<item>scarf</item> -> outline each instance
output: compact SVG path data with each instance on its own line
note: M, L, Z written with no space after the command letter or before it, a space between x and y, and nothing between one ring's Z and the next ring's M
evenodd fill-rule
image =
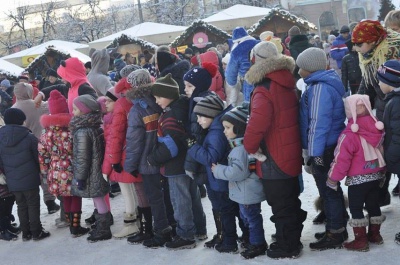
M372 161L378 159L379 165L380 167L384 167L386 164L383 157L382 152L383 154L383 148L381 144L379 148L374 147L370 144L361 136L359 136L360 138L362 147L364 152L364 156L366 161Z

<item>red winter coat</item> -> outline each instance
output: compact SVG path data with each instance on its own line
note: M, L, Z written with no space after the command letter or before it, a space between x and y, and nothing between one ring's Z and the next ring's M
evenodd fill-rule
M135 178L127 172L117 173L112 170L112 164L116 164L121 163L122 167L125 160L126 154L126 133L128 125L127 120L128 115L129 111L133 105L131 101L130 101L124 97L122 97L115 102L114 108L111 119L106 123L106 114L104 124L104 128L106 143L106 147L104 160L103 165L103 173L109 175L110 180L113 181L125 183L140 182L142 181L141 177Z
M69 113L59 113L61 114L43 115L40 120L41 125L44 127L44 131L41 136L38 146L40 168L42 174L47 174L47 179L48 189L50 193L56 196L71 196L71 183L73 178L72 157L72 135L68 128L71 117Z
M218 70L216 74L212 79L212 82L210 87L209 90L214 92L223 100L227 99L226 98L223 85L224 85L224 81L220 71ZM200 57L200 65L205 62L213 63L219 70L219 60L217 55L214 51L209 51L199 55Z
M282 55L277 58L271 58L263 62L254 64L249 70L246 75L246 79L248 83L256 85L251 98L250 107L250 115L244 138L244 147L248 153L253 154L261 147L267 158L262 164L258 162L259 172L262 172L262 177L266 179L279 179L299 176L302 170L302 163L300 133L298 119L298 99L295 90L295 80L292 73L295 66L293 58Z

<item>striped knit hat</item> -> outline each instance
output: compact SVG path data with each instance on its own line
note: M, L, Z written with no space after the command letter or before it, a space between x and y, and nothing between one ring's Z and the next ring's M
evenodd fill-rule
M244 107L240 106L239 106L235 108L234 108L222 116L221 121L226 121L230 123L234 126L233 131L237 136L239 138L244 136L245 131L247 123L248 113L248 109Z
M161 97L175 100L179 98L179 86L177 82L173 79L171 74L169 73L164 77L158 78L156 81L152 86L151 90L153 95Z
M220 114L223 110L224 108L224 104L222 100L220 99L218 95L214 94L207 96L197 103L193 110L193 112L197 115L210 118L214 118Z

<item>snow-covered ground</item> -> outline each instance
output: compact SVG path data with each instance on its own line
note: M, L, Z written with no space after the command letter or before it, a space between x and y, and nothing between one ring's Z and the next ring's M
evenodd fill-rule
M56 229L54 220L58 217L59 213L48 215L46 206L42 203L41 212L41 218L44 228L51 232L51 237L38 242L31 241L23 243L21 237L16 241L10 242L0 241L0 264L6 265L35 264L55 264L60 265L83 264L87 265L96 264L141 264L145 265L160 264L188 265L237 264L318 264L322 265L329 264L398 264L398 253L400 246L393 242L395 233L400 231L400 219L399 198L392 196L392 204L383 208L383 213L388 217L382 228L382 234L385 240L384 244L379 246L371 245L369 252L363 253L344 250L311 251L308 246L310 242L314 241L313 233L325 230L323 225L313 225L312 220L316 215L313 203L317 190L312 176L304 173L305 190L301 196L303 207L309 213L304 227L302 240L304 247L301 257L294 260L273 260L265 256L260 256L252 260L245 260L238 254L221 254L214 250L203 248L203 242L199 242L195 249L187 250L172 251L165 248L155 249L147 249L141 245L129 245L126 240L113 239L95 243L87 243L86 236L74 239L70 236L68 228ZM120 195L111 200L112 207L115 223L112 227L112 231L118 231L122 226L122 219L124 208L123 197ZM269 219L271 212L267 203L263 202L263 211L265 235L268 243L272 243L270 237L274 230L273 225ZM210 203L207 197L202 200L207 217L209 238L215 233ZM83 206L84 218L88 217L93 209L92 200L84 199ZM397 181L397 177L391 180L390 189L392 189ZM348 227L350 239L354 238L352 230ZM17 216L16 205L14 205L14 215Z

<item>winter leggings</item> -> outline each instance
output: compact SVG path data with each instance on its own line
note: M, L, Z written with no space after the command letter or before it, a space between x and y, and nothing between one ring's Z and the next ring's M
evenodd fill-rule
M104 197L97 197L93 198L94 205L97 210L99 214L107 214L105 213L109 212L109 208L106 202L106 196L102 196Z
M7 217L11 216L12 212L12 209L15 201L15 197L13 194L12 196L8 196L3 198L0 198L0 218L3 217Z
M64 208L64 211L67 213L74 213L81 212L82 206L82 197L76 196L62 196L62 200Z
M143 208L150 207L150 205L147 197L145 193L144 187L142 182L136 182L135 184L134 182L134 187L137 198L137 203L139 207Z
M376 181L367 182L356 185L352 185L348 187L349 208L353 219L360 219L364 218L363 210L364 204L369 216L370 217L381 216L381 211L379 205L379 185L382 180L374 180Z
M125 212L134 214L136 213L137 205L137 198L135 190L134 185L133 183L125 183L119 182L120 190L121 188L121 193L124 199L125 203Z

